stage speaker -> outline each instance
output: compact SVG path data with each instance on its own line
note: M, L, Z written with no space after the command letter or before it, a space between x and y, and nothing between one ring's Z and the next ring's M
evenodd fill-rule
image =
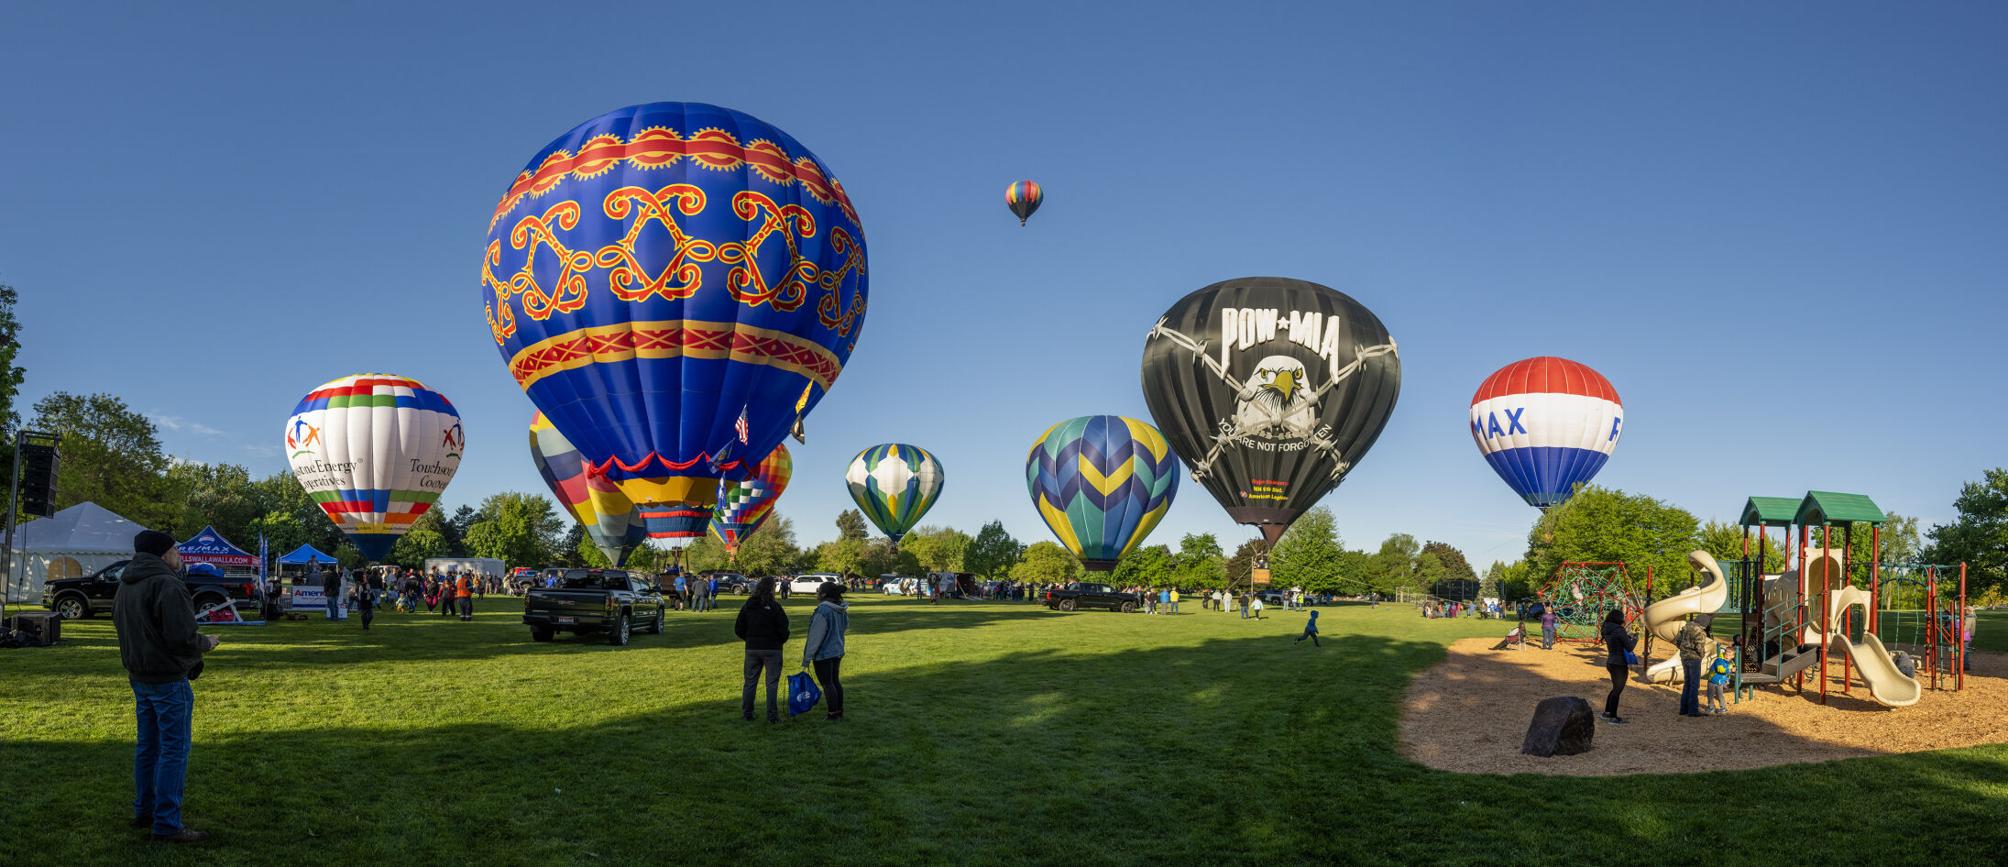
M33 612L16 615L13 619L13 627L23 646L50 646L56 644L59 639L61 622L61 617L53 612Z

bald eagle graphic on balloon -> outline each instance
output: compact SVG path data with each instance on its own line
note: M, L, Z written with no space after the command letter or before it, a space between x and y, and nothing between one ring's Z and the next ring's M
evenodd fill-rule
M1310 388L1309 373L1303 361L1289 356L1273 355L1260 360L1255 371L1236 395L1237 406L1234 418L1235 427L1244 434L1266 439L1303 439L1312 436L1318 425L1317 405L1319 393Z

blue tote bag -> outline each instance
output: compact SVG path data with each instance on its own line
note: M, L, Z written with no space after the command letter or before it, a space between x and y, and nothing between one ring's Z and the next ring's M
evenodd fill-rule
M811 675L806 672L798 672L788 677L788 709L791 717L807 713L815 707L822 697L822 691Z

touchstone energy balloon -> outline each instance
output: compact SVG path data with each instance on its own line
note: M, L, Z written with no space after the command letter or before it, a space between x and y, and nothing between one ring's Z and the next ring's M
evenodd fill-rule
M629 553L646 538L643 523L633 504L607 478L589 476L582 456L542 413L534 414L529 430L530 453L538 471L559 501L580 524L586 536L615 567L622 566Z
M1378 438L1394 408L1400 389L1400 363L1394 341L1374 313L1349 296L1319 284L1281 277L1253 277L1222 281L1189 294L1166 311L1147 335L1142 362L1142 383L1148 409L1176 453L1235 521L1258 526L1272 546L1296 517L1339 484Z
M905 533L914 527L937 499L945 481L945 474L939 461L927 450L907 444L891 443L872 446L859 453L847 468L846 479L851 496L861 510L896 546Z
M368 561L381 562L418 517L431 508L453 477L461 461L465 440L459 414L445 397L415 380L395 375L371 373L344 377L322 384L303 397L286 423L284 440L291 467L301 485Z
M820 402L854 348L867 307L865 238L846 192L817 157L788 134L747 114L702 103L651 103L612 111L571 129L533 156L494 210L481 272L481 297L492 338L516 382L588 460L591 473L608 477L637 504L712 503L720 478L741 478Z
M1025 225L1030 216L1037 211L1043 201L1043 189L1037 182L1029 180L1021 180L1008 185L1005 194L1006 206L1020 219L1021 227Z
M792 474L792 458L785 445L777 445L774 451L759 463L748 478L738 481L721 481L710 524L711 533L719 537L729 556L735 556L742 540L758 529L772 513L780 495L784 492Z
M1546 510L1567 500L1578 485L1590 482L1612 455L1622 433L1624 410L1617 392L1606 378L1588 366L1563 358L1543 356L1513 362L1493 373L1479 386L1470 406L1471 435L1493 470L1530 505Z
M1027 485L1036 509L1057 538L1092 571L1112 571L1120 558L1139 546L1169 510L1178 486L1179 463L1160 431L1143 422L1115 415L1077 417L1050 427L1033 445L1026 462Z

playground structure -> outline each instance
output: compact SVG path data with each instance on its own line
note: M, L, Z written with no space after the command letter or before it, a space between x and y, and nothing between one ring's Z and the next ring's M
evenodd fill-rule
M1813 490L1802 499L1750 497L1739 521L1744 530L1743 560L1720 565L1703 551L1689 557L1706 581L1646 607L1645 619L1649 636L1645 662L1650 663L1651 637L1669 643L1689 616L1737 613L1734 689L1739 701L1747 688L1790 682L1802 693L1810 673L1825 704L1833 672L1839 670L1842 694L1851 694L1858 679L1874 701L1892 708L1915 704L1923 693L1916 663L1922 661L1932 689L1963 689L1964 566L1882 565L1880 529L1888 518L1867 496ZM1784 531L1787 561L1781 574L1764 574L1761 557L1771 528ZM1646 681L1676 682L1682 674L1676 658L1646 668ZM1854 562L1854 531L1857 524L1869 527L1870 543L1867 563ZM1885 569L1893 574L1886 594L1882 577Z
M1644 612L1642 598L1632 589L1626 564L1622 562L1585 562L1571 561L1562 563L1553 579L1538 594L1539 604L1556 612L1557 640L1594 642L1601 641L1601 623L1611 609L1623 610L1627 629L1633 628ZM1650 594L1650 576L1646 591Z

